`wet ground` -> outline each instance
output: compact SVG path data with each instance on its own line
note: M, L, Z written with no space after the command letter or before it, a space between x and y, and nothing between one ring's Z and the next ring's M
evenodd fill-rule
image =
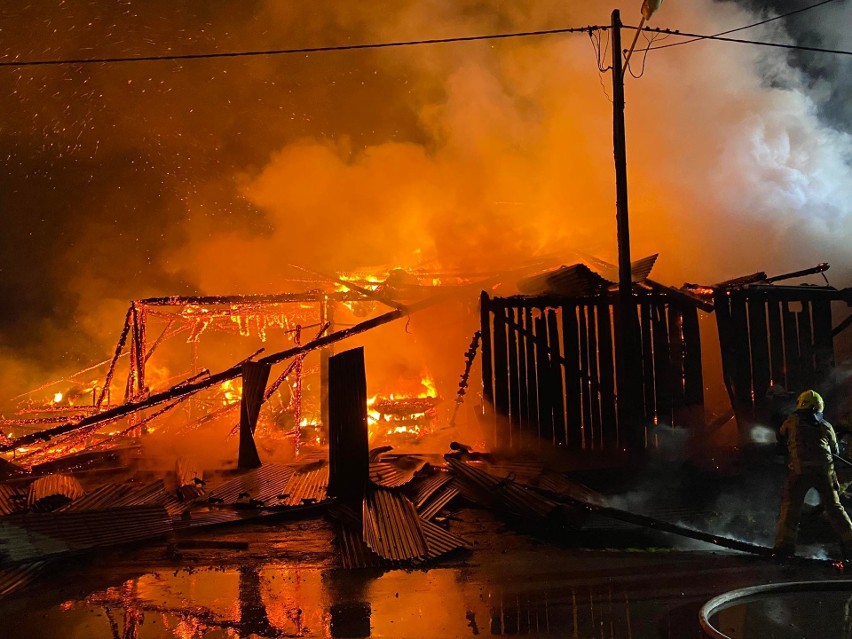
M588 533L556 545L510 530L483 510L464 509L450 523L450 529L473 542L473 552L455 556L428 570L346 571L338 568L332 526L322 519L222 528L133 550L114 551L58 568L25 592L0 601L0 636L5 638L132 639L136 638L355 637L435 638L520 636L613 639L704 637L698 623L697 610L709 599L730 589L770 582L839 578L828 564L783 564L730 552L673 549L664 538L646 539L614 530ZM642 540L641 549L631 549L631 542ZM736 636L767 637L768 633Z

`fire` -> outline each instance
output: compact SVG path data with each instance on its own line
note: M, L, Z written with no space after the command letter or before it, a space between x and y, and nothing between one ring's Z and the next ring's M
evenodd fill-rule
M57 404L61 402L63 399L63 393L59 392L58 392L54 394L52 402L53 404Z
M237 403L241 400L241 383L236 380L227 380L219 386L223 399L223 405L229 405Z
M431 423L437 413L436 406L440 402L433 378L427 373L421 378L422 391L416 395L409 395L393 393L386 396L374 395L368 399L368 422L369 436L371 440L394 435L406 435L417 438L421 437L431 431Z

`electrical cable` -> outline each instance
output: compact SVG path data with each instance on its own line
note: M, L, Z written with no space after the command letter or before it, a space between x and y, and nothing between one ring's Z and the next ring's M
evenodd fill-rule
M95 64L191 60L301 54L376 49L426 45L541 36L571 33L577 33L608 29L609 27L591 25L582 27L571 27L545 30L491 34L390 42L300 48L188 54L176 54L130 57L112 57L46 60L0 61L0 67L11 67L52 66L82 64Z
M722 36L763 25L773 21L789 17L796 14L804 12L835 1L836 0L824 0L815 4L802 8L748 25L714 34L716 36ZM703 38L693 38L693 39L652 48L651 50L655 50L687 44L701 40Z
M693 38L696 40L712 40L724 42L728 42L770 47L821 53L828 53L840 55L848 55L852 56L852 51L848 50L833 49L760 41L743 39L722 37L714 35L699 34L683 32L677 30L657 28L646 28L641 31ZM635 27L626 25L622 28L629 29L638 29ZM672 45L664 45L668 47Z

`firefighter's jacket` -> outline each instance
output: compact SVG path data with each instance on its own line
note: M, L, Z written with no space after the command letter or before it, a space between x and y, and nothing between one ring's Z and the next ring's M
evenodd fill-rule
M821 413L815 413L811 411L798 411L785 420L781 427L780 434L786 438L789 456L789 469L798 474L805 474L829 472L833 470L833 455L838 454L838 445L834 430L830 423L824 420Z

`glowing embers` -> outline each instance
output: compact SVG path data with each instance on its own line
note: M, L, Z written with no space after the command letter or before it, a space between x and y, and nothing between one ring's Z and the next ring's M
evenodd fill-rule
M440 402L433 379L427 374L420 380L424 390L416 395L406 395L393 393L386 396L379 394L368 399L368 424L370 440L385 439L391 436L408 436L412 438L419 438L431 432L433 421L437 413L437 406Z
M302 316L314 309L316 304L290 304L262 302L234 303L218 306L213 303L208 305L194 304L186 304L176 315L184 322L188 322L191 327L187 339L189 343L198 342L202 334L209 330L214 330L226 333L235 333L243 337L256 337L262 342L266 343L270 330L290 331L296 325L308 319Z

